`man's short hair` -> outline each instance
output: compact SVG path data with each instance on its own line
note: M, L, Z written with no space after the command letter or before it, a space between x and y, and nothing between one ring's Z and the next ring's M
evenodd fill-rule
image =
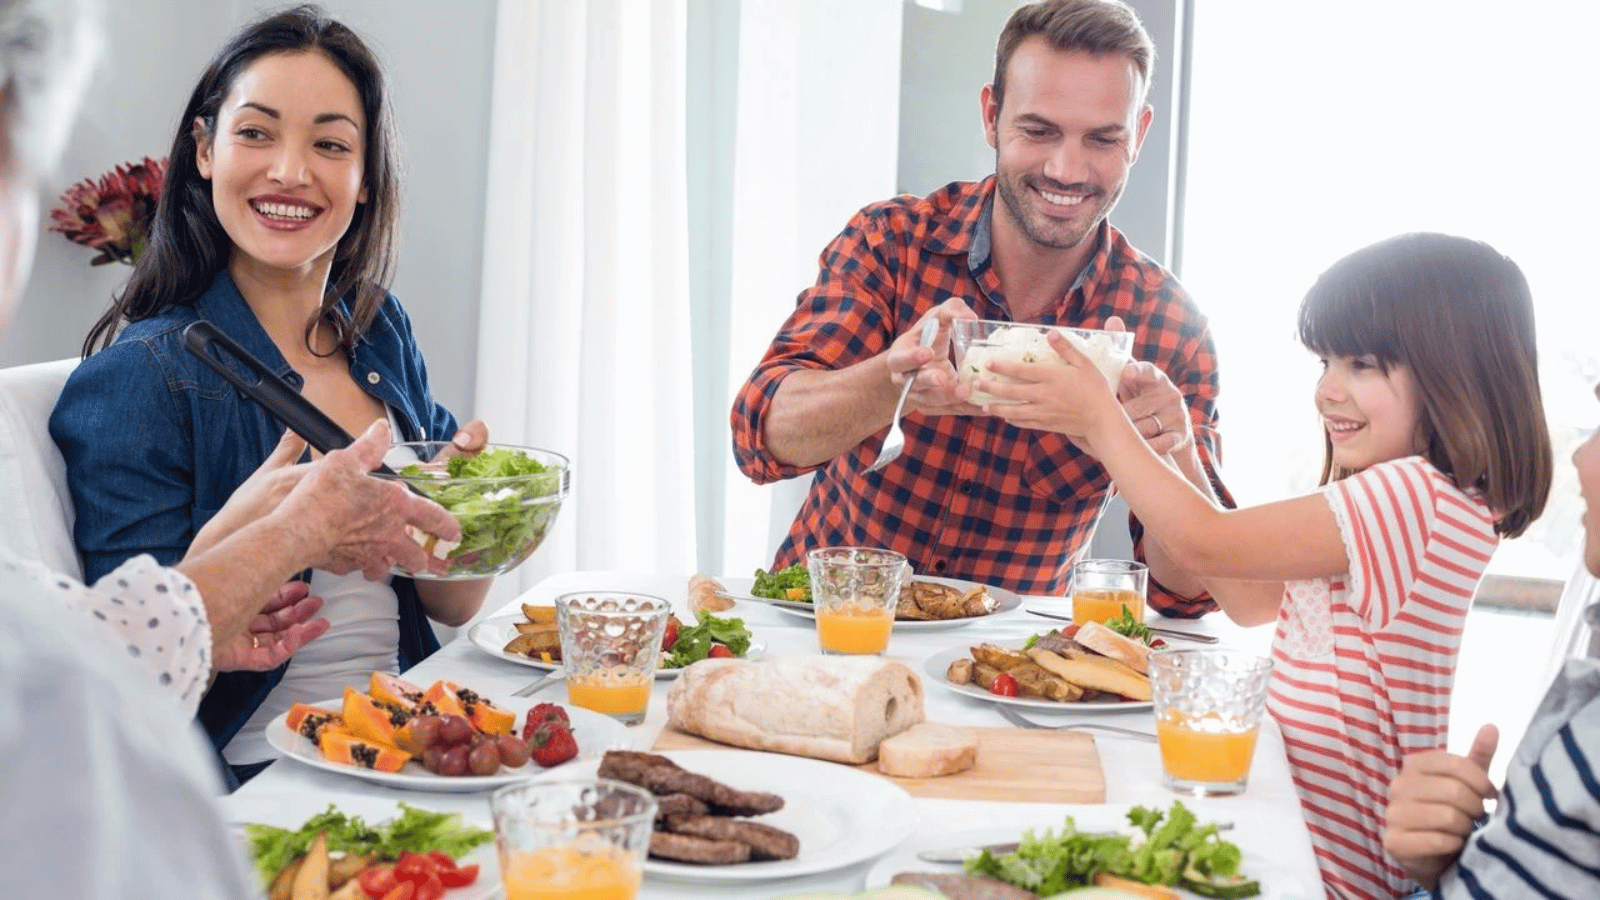
M86 87L98 48L99 32L90 21L95 10L87 0L0 0L0 125L0 166L20 167L36 176L50 170L58 158Z
M1141 80L1141 99L1148 89L1156 52L1154 45L1134 10L1121 0L1044 0L1018 8L1002 30L997 46L995 71L992 84L992 95L997 108L1003 104L1006 70L1017 47L1029 36L1043 36L1055 50L1122 55L1134 63Z

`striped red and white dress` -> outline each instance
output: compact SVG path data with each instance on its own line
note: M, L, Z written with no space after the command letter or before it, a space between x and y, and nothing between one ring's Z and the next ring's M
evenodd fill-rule
M1281 727L1291 770L1328 894L1334 898L1396 898L1410 881L1382 849L1382 830L1387 788L1406 754L1446 748L1450 700L1461 635L1472 597L1497 542L1490 510L1421 457L1410 457L1376 465L1324 489L1350 559L1350 570L1340 577L1288 583L1273 643L1274 667L1267 706Z

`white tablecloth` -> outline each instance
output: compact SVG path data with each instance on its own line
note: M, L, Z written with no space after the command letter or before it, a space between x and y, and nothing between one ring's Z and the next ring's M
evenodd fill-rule
M1232 798L1181 798L1204 821L1234 822L1229 839L1270 864L1263 881L1270 897L1317 898L1322 896L1310 842L1287 769L1280 733L1269 720L1261 730L1247 792ZM370 817L384 818L398 800L435 809L460 811L476 824L489 825L487 794L422 793L393 790L282 759L223 801L232 822L292 820L318 811L330 802ZM1057 826L1074 808L1068 805L918 799L919 824L903 846L943 846L942 836L986 826ZM980 640L1016 641L1050 626L1047 620L1025 613L1029 607L1064 612L1069 604L1059 599L1025 598L1022 608L958 629L894 633L889 654L920 672L924 660L941 651ZM1106 783L1106 804L1124 806L1137 804L1166 808L1177 796L1162 787L1159 757L1155 744L1094 732ZM543 674L531 668L494 658L471 644L467 630L405 676L423 685L442 677L470 686L492 699L504 697ZM686 900L708 896L761 900L803 891L860 889L872 860L830 872L776 882L706 885L676 884L646 878L640 900ZM548 604L556 594L574 590L609 589L644 591L669 598L686 618L686 578L612 572L573 572L548 578L501 612L514 612L521 601ZM767 655L816 652L814 628L808 619L745 601L731 613L742 617ZM991 704L929 684L926 689L928 719L949 723L991 727L1007 725ZM1218 613L1197 621L1166 620L1155 625L1221 636L1225 643L1263 651L1269 638L1264 629L1239 630ZM665 694L671 681L658 681L647 720L631 730L634 748L649 749L665 723ZM1098 720L1154 730L1147 713L1108 713ZM559 684L544 691L546 699L566 701ZM1041 721L1067 721L1047 714L1032 717ZM498 879L498 871L484 871L484 878Z

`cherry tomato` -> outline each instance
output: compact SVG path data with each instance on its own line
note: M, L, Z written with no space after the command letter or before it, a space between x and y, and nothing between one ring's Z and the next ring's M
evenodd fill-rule
M445 886L439 874L435 871L429 872L425 879L410 882L415 886L414 900L439 900L445 892Z
M725 645L718 643L713 643L710 647L707 654L708 658L732 658L734 655L730 648Z
M1059 630L1062 635L1070 639L1075 637L1080 627L1079 623L1072 623L1064 626Z
M1167 645L1164 639L1156 638L1151 641L1149 646L1153 649L1161 649L1166 647Z
M989 688L990 693L1001 696L1018 696L1018 687L1015 678L1009 674L1002 672L995 677Z
M472 884L477 878L479 873L479 864L471 864L444 871L439 872L440 879L446 887L458 887Z
M455 860L443 851L436 850L434 851L429 851L426 855L433 860L437 871L441 873L457 868L457 864Z
M434 860L425 854L408 852L403 852L395 867L394 874L397 880L415 882L423 880L430 875L436 875L438 866Z
M383 864L367 868L358 874L357 879L359 887L369 900L382 900L397 884L392 865Z
M676 642L678 638L680 630L680 620L674 615L669 615L664 631L662 645L662 651L670 651Z
M416 888L413 883L406 881L401 881L393 888L382 896L381 900L415 900Z

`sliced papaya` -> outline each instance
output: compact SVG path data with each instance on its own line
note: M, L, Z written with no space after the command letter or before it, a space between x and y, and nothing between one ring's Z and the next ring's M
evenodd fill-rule
M409 754L391 745L365 739L356 735L329 730L324 732L318 742L318 746L325 758L332 762L356 766L389 773L398 772L410 758Z
M287 713L286 726L291 730L315 742L323 730L330 727L344 727L340 711L296 702Z
M443 715L457 715L467 719L467 713L463 705L458 698L452 684L442 680L434 683L424 692L422 704L431 708L432 714Z
M487 734L498 736L512 733L516 724L516 714L496 704L472 690L458 685L451 685L466 712L466 717L478 730Z
M410 714L399 707L377 700L347 685L344 693L341 717L346 728L360 738L390 746L395 745L395 731L409 720Z
M414 715L421 713L416 708L422 701L425 692L423 688L391 673L374 671L371 676L368 693L372 698L401 708Z

